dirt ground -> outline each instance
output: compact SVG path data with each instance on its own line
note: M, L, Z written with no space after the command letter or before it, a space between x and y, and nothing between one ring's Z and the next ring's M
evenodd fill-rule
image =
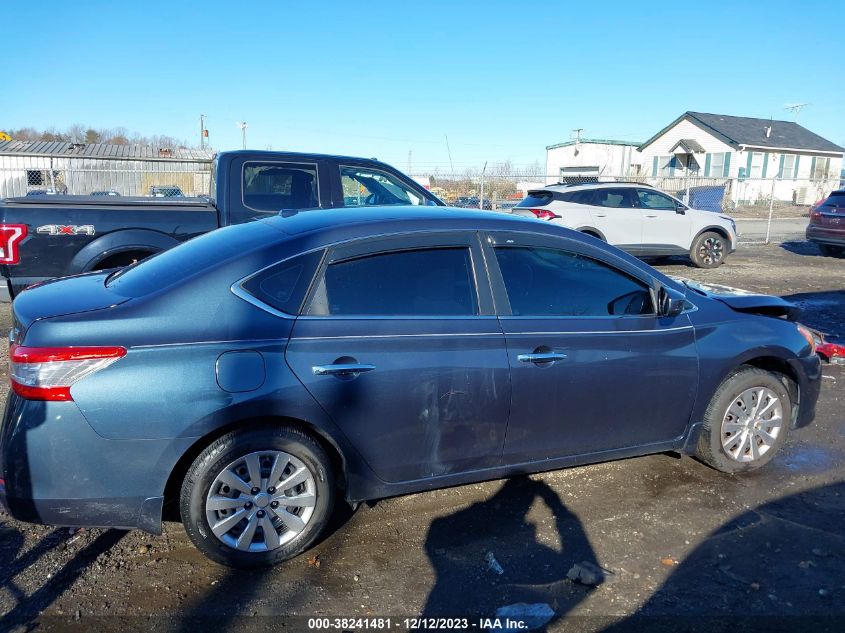
M313 630L306 616L392 617L391 630L406 630L405 616L469 615L468 629L483 630L481 616L493 617L499 607L521 602L549 604L556 614L545 630L810 630L843 630L845 615L845 368L826 364L816 423L791 435L782 453L765 469L742 477L725 476L686 457L664 454L401 497L338 512L323 540L307 554L267 571L237 572L209 563L191 546L180 524L167 523L163 537L112 530L79 531L21 524L0 513L0 629L43 630ZM679 259L659 267L667 273L785 296L806 308L805 322L841 340L845 337L845 259L822 258L811 244L798 242L767 246L743 246L720 270L696 270ZM600 565L605 579L595 588L566 579L574 563ZM1 328L8 327L8 308L4 308Z

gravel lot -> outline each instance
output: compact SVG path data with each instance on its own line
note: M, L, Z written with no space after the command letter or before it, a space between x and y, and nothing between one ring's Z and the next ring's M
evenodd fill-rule
M598 630L614 622L616 627L728 629L743 625L809 629L806 617L845 616L845 369L826 365L816 423L791 435L786 447L770 466L747 477L727 477L686 457L664 454L389 499L353 511L339 510L327 535L311 552L269 571L235 572L208 562L192 547L179 523L168 523L163 537L109 530L70 530L21 524L0 513L0 628L52 630L194 630L203 625L216 630L308 630L307 621L278 616L394 616L452 614L492 616L500 606L521 602L547 602L557 613L547 630L567 629ZM845 259L822 258L811 244L798 242L767 246L743 246L720 270L696 270L679 259L659 267L667 273L785 296L806 308L805 322L842 340L845 335ZM581 561L606 569L604 583L592 588L567 580L568 570ZM843 627L844 619L816 621L814 629ZM490 554L503 568L501 576L490 569ZM9 326L8 307L2 308L2 329ZM6 384L6 349L3 345L3 390Z

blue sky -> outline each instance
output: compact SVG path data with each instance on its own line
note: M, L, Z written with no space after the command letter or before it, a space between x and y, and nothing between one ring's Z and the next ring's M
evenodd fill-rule
M267 1L234 2L5 0L0 8L2 76L0 83L0 130L26 126L63 128L76 123L198 140L199 114L205 113L213 147L222 150L240 147L239 119L247 121L249 147L371 155L406 169L410 150L414 174L449 170L447 134L456 171L506 159L521 166L544 160L546 145L568 139L573 128L583 128L586 137L644 140L686 110L791 120L786 103L809 102L798 122L835 142L845 145L845 64L835 26L845 23L845 2L668 3L661 9L656 2L437 2L299 2Z

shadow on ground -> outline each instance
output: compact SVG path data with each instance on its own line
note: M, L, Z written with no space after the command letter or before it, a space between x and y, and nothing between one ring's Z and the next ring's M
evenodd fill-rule
M566 508L557 494L544 482L522 477L508 480L493 497L432 522L424 546L436 574L435 585L428 596L423 612L423 616L492 616L499 607L521 602L550 604L558 616L565 614L586 597L592 589L567 581L567 572L574 564L584 562L597 564L596 558L579 518ZM548 519L555 523L556 542L539 542L535 520L543 520L535 515L533 519L528 517L536 500L547 507ZM492 568L491 558L507 572L500 575Z
M636 614L610 627L607 631L739 631L746 630L787 631L841 631L845 629L845 482L834 484L787 496L744 513L712 534L686 558L680 566Z

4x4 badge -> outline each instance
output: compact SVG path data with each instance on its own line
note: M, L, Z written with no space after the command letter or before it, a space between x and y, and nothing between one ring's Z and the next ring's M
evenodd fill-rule
M95 233L95 229L93 225L44 225L36 228L36 232L39 234L45 234L53 236L60 235L64 236L83 235L93 236Z

